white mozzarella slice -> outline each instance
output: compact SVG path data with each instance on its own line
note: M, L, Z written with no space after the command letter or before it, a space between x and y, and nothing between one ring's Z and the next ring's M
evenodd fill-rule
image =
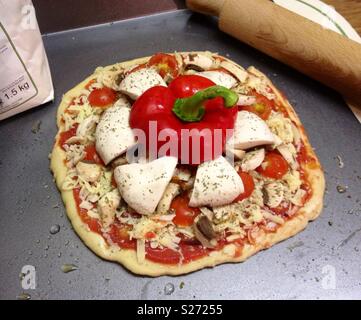
M215 83L217 85L223 86L229 89L236 85L237 84L237 80L235 78L228 74L224 72L220 71L205 71L196 73L198 75L209 79Z
M147 215L154 213L174 173L177 163L177 158L173 157L163 157L144 164L135 163L119 166L114 171L114 175L120 194L130 207L140 214Z
M162 78L154 69L148 68L144 68L137 71L131 73L125 77L122 81L119 86L119 90L124 94L128 95L131 99L135 100L147 90L152 87L159 85L162 86L166 86L166 84Z
M129 124L130 108L123 106L116 105L107 109L102 116L95 133L96 141L96 149L102 159L106 165L114 159L124 153L129 147L134 146L136 142Z
M244 187L241 179L237 172L225 158L222 156L214 160L202 163L197 170L195 182L189 204L190 206L195 207L208 206L215 207L231 203L240 193L244 192Z
M237 149L247 149L261 145L266 145L274 143L274 137L272 133L267 125L265 121L253 113L246 111L239 111L236 120L234 128L233 136L229 140L227 144Z

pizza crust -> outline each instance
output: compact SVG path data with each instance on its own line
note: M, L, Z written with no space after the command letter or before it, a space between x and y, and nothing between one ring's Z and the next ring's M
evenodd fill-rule
M57 113L57 123L59 131L55 139L54 147L52 151L50 167L53 173L64 203L69 218L75 231L88 247L101 258L119 263L134 273L148 276L177 275L188 273L208 267L213 267L219 264L242 262L259 251L267 248L300 232L307 226L308 222L317 218L322 210L325 185L324 175L320 164L312 148L298 116L293 108L266 76L254 67L250 67L248 71L259 77L264 77L280 101L285 105L290 118L300 130L301 138L308 153L316 158L317 166L306 167L304 171L308 174L312 195L292 219L288 220L273 233L264 233L257 240L256 244L245 244L239 257L235 257L226 252L232 252L234 248L233 244L226 245L221 251L215 251L210 255L182 265L166 265L146 260L141 264L138 263L135 249L119 249L108 245L102 236L89 230L88 226L83 223L78 213L72 191L63 191L61 187L67 172L67 168L64 163L65 153L56 142L62 129L61 115L74 97L78 96L84 87L95 75L90 76L64 95ZM135 64L145 63L150 57L144 57L119 64L125 68ZM233 63L230 59L223 58Z

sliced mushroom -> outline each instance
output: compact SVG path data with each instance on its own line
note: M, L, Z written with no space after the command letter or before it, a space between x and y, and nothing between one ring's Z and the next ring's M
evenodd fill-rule
M276 148L283 143L283 142L279 136L273 133L274 143L270 146L272 150Z
M155 69L149 68L143 68L133 72L127 75L122 81L119 86L119 91L128 96L132 99L135 100L140 96L147 90L152 87L159 85L162 86L166 86L166 84L161 76L157 72Z
M136 144L135 138L129 124L130 109L124 104L118 104L109 108L103 113L95 132L96 141L95 144L98 153L106 165L107 165L114 159L125 153L130 148Z
M239 99L238 100L237 104L241 106L245 106L254 104L255 102L256 104L256 98L255 96L251 96L240 94L238 94Z
M122 71L120 72L119 73L115 75L112 88L113 88L113 89L118 91L119 89L119 87L120 83L124 80L125 76L125 74L124 70L120 70Z
M145 215L149 215L154 213L174 173L178 158L165 156L143 164L135 163L118 166L114 171L114 177L122 197L126 203L140 214Z
M242 171L248 172L249 171L254 170L261 165L265 157L265 150L262 148L257 150L251 151L246 153L241 162L241 167Z
M293 169L297 169L298 167L298 163L296 160L297 151L292 143L288 143L286 144L282 144L277 147L277 149L290 166Z
M233 87L237 84L237 80L231 75L228 73L221 71L215 70L211 70L213 71L202 71L195 74L209 79L215 83L216 85L220 85L225 87L229 89Z
M122 165L126 164L128 163L126 157L123 155L113 160L110 164L113 169L114 169L119 166Z
M163 195L157 207L157 214L166 214L170 208L171 203L174 198L180 193L180 187L178 184L174 183L169 183L169 184L165 190Z
M220 66L225 69L231 73L242 83L246 81L248 77L248 75L247 71L243 69L243 68L232 63L228 61L225 60L221 62Z
M184 71L184 75L193 75L198 73L200 71L197 71L193 69L188 69Z
M244 155L245 157L246 152L243 150L232 148L228 146L227 148L227 152L231 153L231 154L235 159L239 160L243 159Z
M259 117L255 114L244 110L237 112L237 116L232 137L227 141L227 145L231 146L235 148L244 150L263 145L270 145L274 143L274 138L271 131L266 122Z
M118 93L118 99L114 104L113 106L116 107L122 107L131 108L131 105L127 98L127 96Z
M85 141L84 137L78 136L76 135L71 137L65 141L65 144L69 145L78 144L80 143L81 144L85 143Z
M173 178L177 180L185 181L189 181L190 177L191 179L191 174L190 170L182 168L176 168Z
M98 87L98 88L103 86L111 88L115 90L119 90L119 84L121 80L120 80L124 75L124 74L122 69L114 68L111 69L107 68L98 68L96 69L97 75L97 82L91 85L90 88Z
M83 179L88 182L96 182L100 177L102 173L102 171L101 167L97 164L84 161L81 161L77 163L76 168L77 174Z
M214 216L214 215L213 211L209 209L206 207L201 207L199 208L202 213L210 220L212 221L212 220Z
M179 181L177 182L180 186L183 191L186 191L192 189L194 185L195 179L194 175L193 177L190 177L188 181Z
M270 208L274 208L280 205L284 197L284 188L282 184L278 182L270 182L272 183L265 184L263 188L264 201L266 205L270 207Z
M107 229L114 221L115 217L116 211L120 203L121 198L118 190L116 189L115 189L105 194L98 202L98 208L100 215L102 223L103 228Z
M209 248L213 248L216 246L217 242L216 237L216 233L213 228L211 221L205 216L201 216L193 225L193 228L195 236L200 242L203 246Z
M84 119L79 125L76 132L77 136L84 138L89 135L95 130L96 126L96 125L99 121L100 117L97 115L93 115Z
M269 90L269 86L268 82L264 77L263 75L260 75L258 69L257 71L254 67L250 67L247 69L248 73L247 86L251 88L253 88L259 93L263 95L269 99L269 100L273 100L277 97L276 96L273 92Z
M191 54L187 54L184 58L184 64L186 65L185 69L192 69L198 71L202 71L207 70L211 68L213 64L213 60L209 57L201 54L195 53L189 53Z
M243 182L238 173L234 168L224 157L220 156L217 159L205 162L198 166L194 185L189 202L189 206L194 207L206 206L215 207L231 203L240 193L244 192Z

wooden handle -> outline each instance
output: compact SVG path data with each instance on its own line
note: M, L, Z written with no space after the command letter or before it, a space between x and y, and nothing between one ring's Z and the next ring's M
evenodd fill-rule
M220 13L224 4L225 0L187 0L186 3L188 8L194 11L208 15L217 16L219 16Z
M309 76L335 89L357 104L361 104L361 45L296 14L275 4L268 0L187 0L187 6L191 9L202 13L219 16L219 27L223 31Z

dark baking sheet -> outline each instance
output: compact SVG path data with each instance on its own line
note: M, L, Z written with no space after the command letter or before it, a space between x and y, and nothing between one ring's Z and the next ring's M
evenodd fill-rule
M361 151L360 146L361 126L337 94L300 74L219 32L213 19L191 14L187 11L178 11L93 27L46 35L44 41L49 60L56 92L54 103L34 109L1 122L0 127L0 265L0 298L12 299L24 291L30 294L32 299L63 298L95 299L99 298L150 299L246 299L361 298L361 227L360 208L361 172L360 167ZM326 172L327 190L323 214L303 232L294 237L258 254L244 263L224 265L183 276L151 278L132 275L117 264L103 261L89 250L85 246L72 230L50 172L48 157L56 133L55 114L63 93L89 75L96 67L151 54L158 51L171 51L175 50L211 50L227 56L245 66L254 65L264 71L289 98L301 118ZM24 265L33 265L36 269L37 285L35 290L22 290L19 274ZM60 270L64 263L75 263L80 269L66 274ZM60 233L51 236L48 229L55 224L60 224ZM176 288L172 294L166 295L164 289L169 282ZM348 185L347 192L341 194L336 191L337 185ZM342 169L337 166L336 155L341 155L344 162ZM40 130L35 129L40 122Z

